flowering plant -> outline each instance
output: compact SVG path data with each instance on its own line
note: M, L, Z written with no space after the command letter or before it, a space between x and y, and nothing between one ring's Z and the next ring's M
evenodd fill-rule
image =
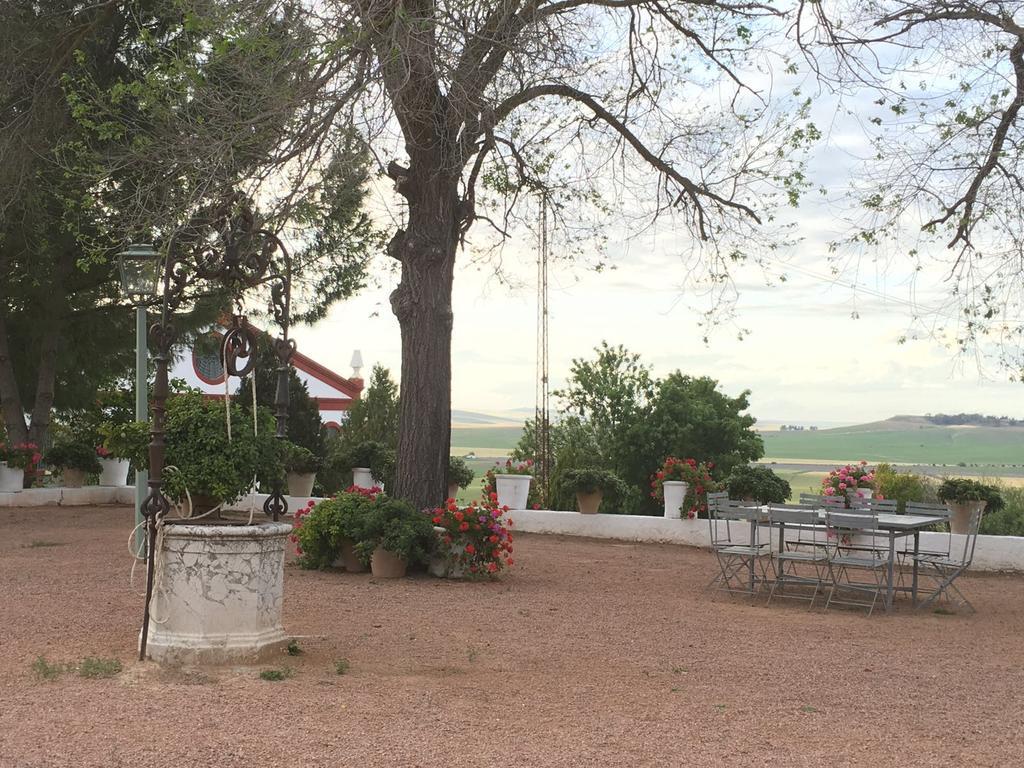
M534 463L533 459L528 459L524 461L514 463L510 460L506 460L504 464L497 462L495 467L491 472L497 474L533 475L534 467Z
M500 474L533 475L534 462L531 458L525 461L513 463L510 459L503 464L497 461L495 467L487 470L481 483L482 489L482 498L487 501L493 497L496 505L496 492L495 475ZM537 483L531 483L528 496L527 507L534 509L540 509L540 492Z
M6 462L9 468L15 469L22 468L28 473L41 461L42 457L36 444L31 442L26 442L14 444L0 442L0 462Z
M822 495L846 497L852 491L859 489L873 489L875 480L874 469L867 466L867 462L863 460L857 464L838 467L829 472L822 480ZM875 498L882 498L880 493Z
M504 567L513 565L512 520L505 517L509 507L498 507L496 494L492 494L482 503L473 502L467 507L460 508L453 499L448 499L445 506L430 511L432 524L443 529L442 538L446 572L460 571L470 577L496 577Z
M378 487L368 489L352 486L336 496L318 503L310 500L306 506L295 511L293 529L290 539L296 546L296 552L300 557L300 566L307 568L326 568L331 566L339 554L342 540L360 541L364 536L367 519L371 508L382 490Z
M680 459L669 455L665 460L661 468L652 476L651 487L651 498L664 500L664 482L669 481L681 481L688 484L687 493L682 506L690 519L700 516L707 516L707 504L706 493L719 490L719 485L712 477L710 473L714 466L713 462L697 462L694 458Z

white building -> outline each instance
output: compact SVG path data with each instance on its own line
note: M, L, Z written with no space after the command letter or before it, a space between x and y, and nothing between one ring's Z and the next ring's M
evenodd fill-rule
M361 354L357 349L352 357L353 374L351 378L343 377L298 351L292 356L292 362L300 379L305 382L310 395L318 404L321 417L328 430L337 430L346 419L352 403L359 398L365 384L359 373L362 365ZM169 377L182 379L190 386L199 389L209 397L223 397L225 390L225 373L220 351L220 344L225 326L218 326L203 337L174 363ZM238 379L228 382L228 391L233 395L238 386Z

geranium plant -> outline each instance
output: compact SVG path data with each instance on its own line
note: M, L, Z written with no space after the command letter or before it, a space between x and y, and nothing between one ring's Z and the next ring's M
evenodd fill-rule
M508 507L497 507L497 494L492 494L482 503L472 502L468 507L461 507L451 498L445 507L431 510L431 519L434 525L444 529L442 537L446 573L459 572L470 577L495 577L506 567L513 566L512 521L504 516L508 513Z
M6 462L8 467L12 469L23 469L28 475L42 459L36 444L31 442L25 442L16 444L0 442L0 462Z
M873 489L875 481L874 468L868 466L867 461L863 460L858 463L835 468L821 480L822 494L826 496L833 496L848 497L851 492L860 489ZM875 498L883 498L878 493Z
M532 459L520 462L513 462L509 460L503 463L498 461L495 466L487 470L481 483L482 489L482 497L485 501L494 498L496 504L496 492L495 475L500 474L532 475L534 470L534 463ZM540 509L540 490L536 483L531 483L527 504L530 509Z
M94 449L90 443L79 441L62 441L55 444L45 452L45 461L51 468L65 470L78 470L88 473L98 473L101 469Z
M699 462L692 458L680 459L669 455L651 480L651 497L658 500L664 500L664 482L669 481L681 481L687 483L688 487L682 506L690 519L700 516L707 517L707 493L719 490L720 486L711 476L711 471L714 467L713 462Z
M302 568L321 569L330 567L339 556L342 542L347 539L354 543L365 539L366 521L370 510L381 492L379 488L368 489L352 486L345 491L330 499L317 503L310 500L305 507L296 510L291 541L296 544L296 551L300 558L299 563Z

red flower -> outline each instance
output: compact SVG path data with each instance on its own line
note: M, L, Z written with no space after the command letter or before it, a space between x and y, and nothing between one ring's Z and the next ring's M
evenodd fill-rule
M459 531L464 532L469 530L469 524L466 522L462 522L459 526Z
M476 553L476 550L474 546L475 545L469 544L465 546L465 552L468 554L472 555Z
M441 518L440 516L436 516L432 518L434 525L439 525L441 522Z

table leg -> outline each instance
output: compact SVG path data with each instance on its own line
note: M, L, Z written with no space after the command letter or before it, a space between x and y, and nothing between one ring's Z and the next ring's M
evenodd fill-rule
M894 585L895 541L895 531L889 531L889 555L887 571L888 578L887 585L886 610L891 610L893 604L894 592Z
M755 562L758 557L751 555L749 563L749 591L752 597L754 593L755 569ZM749 540L751 548L756 548L757 538L757 521L751 520Z
M916 608L918 601L918 579L919 573L918 566L919 544L920 531L915 531L914 536L914 553L912 569L912 605Z

